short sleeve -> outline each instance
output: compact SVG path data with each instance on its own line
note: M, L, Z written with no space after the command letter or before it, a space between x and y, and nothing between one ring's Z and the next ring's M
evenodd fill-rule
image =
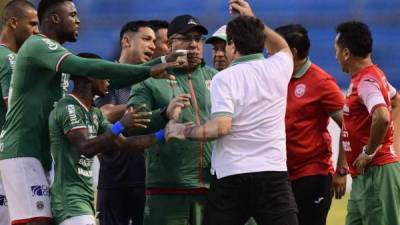
M217 75L212 81L211 84L211 112L213 117L222 116L230 116L232 117L234 113L234 105L232 93L230 89L228 83L227 85L226 80L222 79L222 77Z
M367 108L369 113L371 114L372 113L374 108L381 105L387 106L381 91L380 88L378 81L374 78L370 76L364 76L366 77L362 78L358 85L357 90L358 88L358 94L361 99L363 103Z
M58 72L61 65L64 59L71 54L68 50L55 41L48 38L39 36L31 37L35 39L31 39L29 44L28 51L30 51L29 57L39 65L48 69Z
M389 98L392 99L397 95L397 91L388 81L387 85L388 83L389 93Z
M323 80L319 81L318 86L319 84L319 92L321 97L320 100L322 106L325 112L329 115L338 111L342 109L344 105L344 96L342 92L336 82L333 78L328 78Z
M59 108L58 117L58 121L63 124L62 125L63 130L64 134L66 134L74 130L83 129L87 129L87 127L84 123L83 118L84 120L84 112L79 108L72 104L69 105L62 106Z

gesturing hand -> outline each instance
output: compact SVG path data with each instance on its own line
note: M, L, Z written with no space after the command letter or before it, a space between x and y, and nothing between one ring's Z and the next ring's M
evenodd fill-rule
M183 94L179 95L173 99L171 101L169 104L166 112L169 119L172 120L177 121L181 112L182 108L186 108L186 107L190 106L190 95L188 94Z
M122 125L126 128L147 128L147 124L150 123L151 112L144 112L144 106L140 107L136 109L130 106L127 110L124 115L120 121Z

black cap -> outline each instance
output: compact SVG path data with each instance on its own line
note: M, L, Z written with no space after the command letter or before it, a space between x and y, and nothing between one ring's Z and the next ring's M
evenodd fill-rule
M197 19L190 15L181 15L176 17L175 17L171 22L168 27L168 37L169 37L174 34L183 34L188 32L192 30L193 29L197 29L199 30L201 34L206 35L208 34L208 30L202 25L199 23Z

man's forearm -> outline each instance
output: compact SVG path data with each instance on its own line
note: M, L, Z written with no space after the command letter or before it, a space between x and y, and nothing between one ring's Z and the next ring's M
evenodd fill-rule
M149 134L151 135L145 135L128 137L126 138L122 137L118 137L115 141L116 145L118 146L118 150L123 151L132 152L141 151L154 145L157 144L157 140L153 134Z
M337 162L336 166L337 164L336 168L340 168L340 167L344 168L348 168L348 166L345 153L344 150L342 142L342 133L340 134L339 145L339 149Z
M378 147L380 146L384 139L387 133L388 129L390 125L390 120L387 118L389 117L387 109L385 108L379 107L381 108L376 109L373 116L372 117L372 121L370 131L370 137L369 137L367 149L368 149L367 154L371 154L375 153ZM379 110L381 112L375 112Z
M210 120L211 121L207 121L204 125L200 125L192 127L189 127L185 128L184 134L187 139L203 141L211 141L219 138L226 135L228 132L229 134L229 129L227 129L222 126L217 122Z
M78 76L83 76L92 77L100 79L111 79L110 83L114 83L113 85L117 84L122 86L126 86L138 83L150 77L150 66L149 66L122 64L113 63L105 60L97 59L87 59L79 57L74 55L69 55L64 61L61 65L59 72L66 73Z
M286 49L290 51L290 49L287 43L284 39L283 37L282 37L272 29L265 25L264 32L265 38L266 36L265 43L265 47L268 51L269 54L272 55L282 50Z
M102 112L106 118L109 122L114 123L121 119L125 112L126 108L126 104L122 104L118 105L106 104L108 105L105 105L100 108Z
M90 139L88 139L80 144L81 145L77 146L80 153L80 154L84 155L89 158L90 158L102 152L109 151L107 150L113 149L113 145L114 147L115 145L113 140L117 138L109 129L108 131L94 138Z

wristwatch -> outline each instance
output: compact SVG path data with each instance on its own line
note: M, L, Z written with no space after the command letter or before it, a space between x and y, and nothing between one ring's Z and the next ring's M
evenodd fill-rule
M340 176L345 176L349 174L349 170L348 167L345 167L344 166L340 167L336 168L336 169L335 173Z

